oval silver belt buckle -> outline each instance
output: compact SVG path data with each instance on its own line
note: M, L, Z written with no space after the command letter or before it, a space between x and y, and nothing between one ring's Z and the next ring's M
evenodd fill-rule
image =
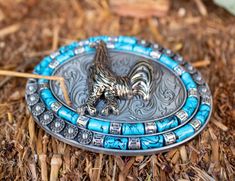
M108 154L123 155L147 155L165 151L189 141L201 132L208 122L212 111L212 97L208 86L198 71L181 57L168 49L164 49L160 45L137 39L133 37L120 36L116 37L104 36L97 36L62 47L57 51L46 57L34 68L34 74L50 76L59 76L64 78L71 102L71 106L67 104L58 82L44 79L30 79L26 86L26 102L36 122L49 134L66 143L84 149Z

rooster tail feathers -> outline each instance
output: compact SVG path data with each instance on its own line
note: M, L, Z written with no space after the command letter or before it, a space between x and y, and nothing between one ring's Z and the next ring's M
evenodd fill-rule
M151 94L153 87L153 68L149 62L145 61L141 61L137 63L136 63L129 75L131 87L134 95L140 95L144 100L148 100L151 98Z
M107 65L108 63L108 52L105 42L101 40L101 41L95 43L90 46L96 49L96 53L94 59L94 63L96 64L103 65Z

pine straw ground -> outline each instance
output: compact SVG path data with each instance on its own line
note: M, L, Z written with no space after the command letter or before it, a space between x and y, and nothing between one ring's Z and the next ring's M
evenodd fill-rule
M100 34L113 35L132 35L161 43L162 45L182 54L188 60L198 67L210 85L214 98L214 111L210 123L200 136L185 145L165 153L150 156L126 157L111 156L84 151L62 143L48 135L34 123L27 110L24 98L24 91L26 80L18 78L0 78L0 177L3 180L58 180L110 180L218 180L234 180L235 162L235 75L235 18L223 10L209 2L202 4L198 0L192 1L177 1L171 2L170 12L162 17L142 19L122 17L112 13L109 2L102 0L98 2L92 0L82 1L70 0L66 1L56 0L1 0L0 5L0 68L3 69L30 72L43 56L54 50L59 46L77 39L81 39Z

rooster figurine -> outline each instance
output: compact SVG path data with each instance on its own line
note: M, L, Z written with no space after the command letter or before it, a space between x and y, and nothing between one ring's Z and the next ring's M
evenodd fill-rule
M96 106L100 99L104 99L106 104L100 113L103 115L115 114L115 115L119 114L118 99L130 99L134 96L138 95L142 97L147 102L151 97L152 88L153 80L153 67L146 61L140 61L135 64L132 69L127 76L118 76L113 73L110 67L111 62L109 60L108 50L104 41L99 41L92 45L96 50L96 52L93 63L89 69L88 86L89 95L87 100L85 104L78 108L78 112L83 115L85 114L89 114L93 116L97 114Z

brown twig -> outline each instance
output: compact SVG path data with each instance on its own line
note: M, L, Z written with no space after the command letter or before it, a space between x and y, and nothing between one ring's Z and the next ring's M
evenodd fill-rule
M157 161L156 155L152 155L151 158L151 168L153 176L153 180L157 180L158 174L158 167L156 165L156 161L157 163L156 159Z
M159 33L158 21L156 19L150 18L149 18L147 22L148 22L148 27L150 31L153 36L155 41L159 43L163 42L163 38L164 39L160 32Z
M100 173L101 175L102 166L103 154L99 154L99 158L98 156L95 162L95 168L97 169L93 170L92 176L92 180L98 180L96 181L100 180Z
M213 130L214 129L209 128L209 132L212 140L211 143L212 150L211 161L215 162L213 163L218 163L219 161L219 143L217 138Z
M114 161L114 165L112 175L112 181L115 181L116 174L117 168L117 164L115 159Z
M53 38L52 47L52 51L54 51L58 48L59 36L59 30L60 30L59 26L55 26L54 30L53 31Z
M62 159L60 154L54 154L51 160L51 168L50 177L50 181L57 181L58 179L59 170L62 164Z
M29 65L34 63L34 61L35 63L37 59L30 59L30 61L25 61L17 67L15 71L20 72L26 71L24 70L26 69L30 66ZM0 88L2 88L7 82L11 80L12 77L5 77L0 83Z
M202 61L193 62L192 65L197 68L209 66L207 65L210 65L210 61L208 60L200 60Z
M180 155L179 151L176 151L174 155L171 160L171 161L172 164L176 164L178 161L180 157Z
M0 36L1 38L9 34L15 33L15 32L19 30L20 26L18 23L16 24L14 24L6 27L0 30Z
M115 13L116 13L121 16L129 16L139 18L146 18L155 16L160 17L162 17L166 15L170 7L170 1L168 0L157 0L159 1L151 0L146 1L144 0L131 0L133 1L119 0L120 1L111 0L110 3L110 9Z
M43 181L47 181L48 179L47 173L48 175L47 168L47 155L42 153L43 154L39 154L40 165L41 169L41 178Z
M224 131L228 131L228 127L222 123L215 119L213 119L212 122L214 124L219 128Z
M31 149L33 153L34 155L35 153L35 146L34 148L35 144L35 123L31 115L28 122L29 137L31 138L29 140Z
M33 74L27 73L16 72L14 71L0 70L0 75L9 76L25 78L30 78L43 79L59 81L60 85L61 88L66 102L69 105L71 105L71 103L67 90L64 79L63 77L53 76L46 76Z
M36 150L39 157L39 162L41 170L41 180L44 181L48 181L48 177L47 162L47 143L48 141L47 136L42 137L44 133L43 133L42 129L40 129L37 136L36 145L37 150L36 148Z
M129 172L135 161L135 157L132 157L124 166L122 171L121 169L121 172L119 174L119 180L126 180L126 178Z
M8 112L7 115L9 123L12 124L13 122L13 116L11 112Z
M62 90L66 103L71 106L71 103L68 92L67 93L67 89L64 78L63 77L59 77L60 81L59 79L60 83L60 86Z
M35 162L33 162L29 164L29 167L32 175L32 179L33 181L37 181L38 180L37 177L36 166Z
M208 14L206 7L202 1L200 0L194 0L197 6L199 11L202 16L207 16Z
M186 147L184 145L179 148L179 149L182 161L184 162L182 163L186 163L188 161L187 150L186 152Z

